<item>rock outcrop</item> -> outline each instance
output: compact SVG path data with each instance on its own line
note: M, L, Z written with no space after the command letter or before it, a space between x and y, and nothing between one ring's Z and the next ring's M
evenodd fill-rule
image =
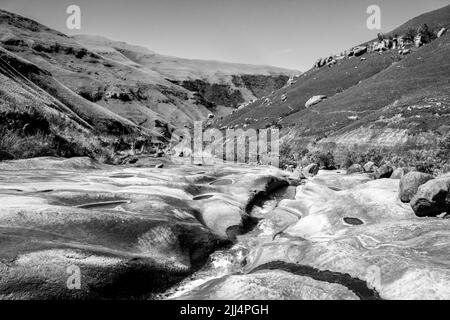
M251 234L243 236L239 244L233 250L245 253L242 259L237 255L215 262L217 266L227 265L228 270L233 270L231 275L221 267L213 267L198 274L203 277L207 275L211 278L202 282L194 275L193 280L184 283L173 297L181 299L265 299L271 296L282 299L316 299L320 287L325 291L319 296L325 299L334 299L338 296L342 299L448 299L450 295L450 283L448 233L449 219L423 219L415 216L410 205L402 203L397 196L399 180L393 179L367 180L367 175L347 175L335 172L320 172L317 176L296 188L295 199L281 201L274 210L264 213L260 222ZM278 284L287 289L280 291Z
M305 103L305 107L308 108L319 103L327 98L327 96L325 95L317 95L312 97Z
M442 28L437 34L437 38L439 38L443 36L447 31L447 30L446 28Z
M161 159L139 159L149 167L113 166L102 165L86 158L61 159L57 158L37 158L0 163L0 299L72 299L143 298L159 292L183 279L203 265L212 252L230 243L252 223L248 214L255 202L289 183L273 169L257 169L244 166L224 166L218 171L205 168L201 171L194 165L175 166L167 163L168 170L154 167ZM80 276L78 281L70 275ZM77 290L71 290L79 283Z

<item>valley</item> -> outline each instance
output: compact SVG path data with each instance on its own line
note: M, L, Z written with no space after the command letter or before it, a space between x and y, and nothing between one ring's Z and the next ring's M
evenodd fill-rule
M338 53L320 57L306 72L277 67L183 58L161 54L144 47L95 35L79 34L70 36L21 15L0 9L0 300L431 300L450 300L450 31L450 5L415 17L392 31ZM212 316L216 309L185 304L184 315ZM242 48L251 47L255 39L244 38Z

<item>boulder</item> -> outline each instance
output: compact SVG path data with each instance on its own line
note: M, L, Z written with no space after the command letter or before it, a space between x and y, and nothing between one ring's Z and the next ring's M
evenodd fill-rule
M402 56L403 55L406 55L412 52L411 51L410 49L405 49L401 51Z
M420 186L416 194L412 199L410 203L416 215L422 217L430 216L432 217L437 216L443 213L450 213L450 177L445 177L428 181Z
M370 161L366 163L363 168L364 168L364 172L368 173L372 173L376 171L377 168L374 162Z
M401 179L405 174L405 169L403 168L396 168L392 173L390 177L392 179Z
M354 164L350 166L347 170L347 174L361 173L365 172L364 171L363 167L359 164Z
M155 168L163 168L164 166L164 164L162 163L160 163L156 165L155 164Z
M390 178L393 172L393 168L391 166L384 164L386 165L383 165L375 171L375 174L377 179Z
M305 107L307 108L319 103L323 100L327 98L327 96L323 95L317 95L312 97L306 102Z
M446 28L442 28L437 34L438 39L439 38L441 37L445 34L447 30Z
M302 173L300 169L295 169L289 176L288 178L292 180L300 180L305 179L305 175Z
M432 175L420 172L414 171L415 172L410 172L406 174L400 179L399 190L399 197L402 202L410 202L414 195L417 193L418 189L421 185L434 178Z
M363 47L358 47L354 48L353 52L356 57L360 56L366 53L367 53L367 47L365 46L361 46Z
M319 170L319 165L315 163L309 165L304 168L303 168L302 172L305 177L311 177L317 175L317 174Z

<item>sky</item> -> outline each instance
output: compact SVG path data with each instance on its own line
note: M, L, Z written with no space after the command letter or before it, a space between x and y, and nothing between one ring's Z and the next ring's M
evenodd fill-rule
M232 62L271 65L303 71L307 71L318 58L342 51L376 37L376 33L389 31L418 15L450 4L450 0L261 0L33 0L0 0L0 9L10 11L27 17L67 34L88 34L105 36L111 39L143 46L158 53L187 58L228 61ZM81 30L70 30L65 26L68 15L65 11L69 5L78 5L81 9ZM366 9L371 5L377 5L381 10L381 30L369 30L366 22L370 15Z

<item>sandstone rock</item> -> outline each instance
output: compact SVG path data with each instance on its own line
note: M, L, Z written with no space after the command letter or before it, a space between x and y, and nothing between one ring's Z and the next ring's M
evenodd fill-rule
M445 34L447 30L446 28L442 28L437 34L438 39L439 38L441 37Z
M401 50L401 54L404 55L410 54L411 52L411 50L409 49L403 49L405 50Z
M40 158L0 163L0 271L0 299L103 299L107 298L138 299L161 291L187 277L204 264L212 252L229 243L248 222L247 209L252 207L254 201L287 184L277 169L258 168L239 165L221 166L219 170L201 171L197 166L184 164L167 170L155 169L156 159L140 159L147 167L124 166L116 167L101 165L83 158L66 159L50 158ZM72 291L67 286L67 281L71 274L81 271L81 289Z
M307 276L301 276L282 270L263 270L251 274L226 276L218 279L212 280L197 288L192 292L177 298L180 300L241 300L271 300L275 299L280 300L358 300L358 296L343 285L316 280Z
M447 257L450 252L446 245L450 223L449 219L437 219L432 221L415 217L411 207L400 202L396 194L399 181L392 179L382 179L356 184L350 189L337 192L323 186L315 185L312 180L297 188L296 200L302 209L302 218L279 234L274 240L251 249L246 259L248 265L245 270L264 270L268 265L280 271L282 263L316 274L319 278L322 271L329 277L334 275L336 280L353 288L358 295L367 294L384 299L447 299L450 295L450 271ZM355 279L362 280L357 287L351 284ZM358 290L364 287L364 293Z
M311 177L317 175L317 174L319 170L319 165L315 163L314 163L312 164L311 164L302 169L302 172L305 177Z
M364 171L363 167L359 164L355 164L351 165L347 170L348 175L349 174L360 173L364 172Z
M393 168L391 166L384 164L386 165L379 166L381 167L377 169L375 173L377 179L390 178L393 172Z
M437 216L443 213L450 213L450 177L444 177L431 180L423 184L419 187L417 192L411 200L411 205L416 215L420 217L431 216Z
M306 102L305 107L307 108L319 103L328 97L324 95L317 95L312 97Z
M401 179L406 173L404 168L396 168L392 173L392 174L390 178L393 179Z
M399 190L399 197L402 202L410 202L414 195L417 193L418 189L421 185L434 178L432 175L424 173L413 171L415 172L410 172L405 175L400 179Z
M364 172L369 173L374 173L377 168L374 162L370 161L366 163L363 168L364 168Z

